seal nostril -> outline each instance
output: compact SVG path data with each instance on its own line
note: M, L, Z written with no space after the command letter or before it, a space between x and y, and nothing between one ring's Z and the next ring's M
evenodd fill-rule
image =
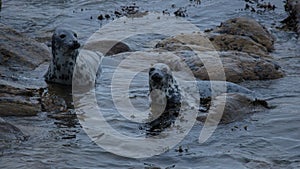
M156 74L153 74L152 78L151 76L152 80L153 80L157 82L161 81L162 80L162 76L158 73L154 73Z
M78 49L80 47L80 43L76 40L74 40L73 43L73 47L74 49Z
M67 36L65 34L61 34L60 37L62 39L63 39Z

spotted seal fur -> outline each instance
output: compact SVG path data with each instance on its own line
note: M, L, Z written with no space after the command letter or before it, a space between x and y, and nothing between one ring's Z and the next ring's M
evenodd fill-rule
M180 91L180 89L176 80L173 76L171 71L169 67L165 64L161 63L158 63L154 65L149 69L149 89L151 94L154 90L161 90L163 95L160 96L165 96L168 102L179 102L181 98ZM159 99L159 101L162 101L162 98L155 98L151 97L152 102L153 101Z
M52 54L53 56L47 72L45 75L45 79L48 83L49 82L57 83L65 85L71 85L72 83L72 79L74 67L75 66L77 57L79 52L78 49L80 47L80 43L78 42L77 35L76 33L70 30L64 29L59 29L61 28L57 29L56 29L52 37Z
M178 116L180 110L181 104L181 90L175 78L173 77L172 72L169 67L165 64L161 63L154 64L149 70L149 87L151 107L151 111L154 115L155 120L148 123L149 127L149 131L158 131L163 129L171 125Z

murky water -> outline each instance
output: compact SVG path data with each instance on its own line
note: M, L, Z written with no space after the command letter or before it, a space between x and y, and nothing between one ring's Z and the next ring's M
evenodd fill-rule
M202 30L212 28L227 19L238 16L249 16L253 17L265 25L277 38L273 55L275 59L286 72L286 77L277 80L244 82L242 85L261 93L275 108L265 112L256 113L242 121L236 122L226 125L220 125L209 140L202 144L197 143L202 126L196 123L189 134L177 145L160 155L149 158L136 159L126 158L112 154L101 148L91 141L74 116L74 112L66 113L67 118L49 118L48 113L42 113L36 117L12 118L5 118L21 127L26 134L30 135L28 141L11 144L0 153L0 168L142 168L146 167L177 168L300 168L300 136L299 132L300 122L300 90L299 86L300 76L300 54L299 41L293 32L285 32L275 29L287 15L284 10L282 0L271 1L278 7L274 10L260 14L242 10L246 3L242 0L203 0L199 6L187 0L166 1L160 0L153 1L141 1L135 2L141 9L160 12L165 9L174 10L171 6L175 4L176 8L187 7L188 19ZM3 1L0 21L32 37L44 42L48 41L55 27L59 26L70 27L79 33L80 41L85 42L97 29L110 22L97 20L98 14L111 14L121 5L131 5L134 1L106 1L96 0L90 1L56 0L52 1L30 0L19 1L15 0ZM105 108L106 112L105 117L113 127L132 136L140 137L144 134L142 130L137 129L139 126L121 117L115 109ZM97 90L97 99L106 101L99 103L108 108L113 104L109 98L109 77L113 68L105 65L101 72L108 74L96 80L100 86ZM136 99L136 105L147 104L147 80L144 75L140 73L132 83L132 89L130 93L133 98L137 96L143 100ZM146 49L151 44L143 42L152 38L148 36L138 36L129 41L135 50ZM105 60L106 65L114 65L114 60ZM140 106L140 110L146 109L144 106ZM181 145L183 152L178 150Z

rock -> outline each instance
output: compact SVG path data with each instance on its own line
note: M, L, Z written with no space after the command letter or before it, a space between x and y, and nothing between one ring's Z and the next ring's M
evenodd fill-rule
M43 92L41 97L42 111L49 112L55 112L53 113L62 112L66 112L68 108L74 108L72 105L72 90L71 88L67 88L63 85L52 83L54 84L49 84L47 90L46 90Z
M280 78L284 76L284 74L280 67L277 64L270 60L263 59L256 55L250 55L246 53L240 52L219 52L219 56L222 62L222 68L218 65L214 66L215 72L222 72L224 68L224 70L227 81L234 82L241 82L247 80L258 80L275 79ZM204 80L223 80L218 78L220 76L214 76L215 78L209 77L207 71L208 71L203 62L212 62L216 60L214 55L208 55L199 57L196 55L191 56L191 54L186 54L188 53L183 51L176 55L184 59L187 64L191 69L195 77ZM210 70L211 72L211 68L207 68Z
M271 57L268 52L268 49L264 46L254 41L250 38L246 36L240 36L224 34L219 34L221 35L210 35L210 37L209 38L212 43L216 49L216 50L221 51L236 51L243 52L251 54L255 54L262 57L266 57L270 58Z
M260 111L262 111L267 108L267 103L263 100L261 100L254 98L249 97L249 96L238 93L224 93L224 94L217 96L212 103L209 110L209 114L203 114L198 116L197 119L198 121L205 122L209 125L213 125L217 124L219 119L221 124L227 124L236 121L244 119L248 115L255 112Z
M47 68L48 62L51 56L49 49L44 45L24 36L16 31L2 24L0 24L0 73L0 116L31 116L35 115L41 111L41 92L46 85L43 79L43 75Z
M250 54L254 54L258 55L262 57L266 57L271 58L267 48L261 44L254 41L250 38L246 36L241 36L226 34L217 34L207 35L209 37L204 37L205 35L198 33L191 34L184 34L178 35L174 37L167 38L157 43L155 47L158 48L170 51L191 50L203 51L207 50L228 51L234 51L245 52Z
M1 141L0 149L4 147L1 146L5 146L1 143L5 143L13 141L21 141L26 140L27 136L25 136L21 130L15 126L5 121L4 119L0 118L0 143Z
M240 93L246 95L251 98L255 98L258 97L256 93L253 91L239 85L231 82L217 81L206 81L200 80L198 81L197 82L197 87L199 88L200 98L207 100L209 98L211 98L222 94L223 93ZM222 90L223 88L227 89L223 91ZM212 88L213 85L213 89ZM212 92L213 91L213 94Z
M131 5L125 6L121 6L120 9L116 10L114 13L116 17L126 16L131 18L142 17L146 15L147 15L148 11L141 11L139 7L140 6L138 6L134 3Z
M0 49L0 65L1 75L5 77L5 72L10 71L20 71L18 72L29 70L33 70L43 63L50 60L51 57L50 52L46 45L41 44L37 42L32 39L28 38L14 30L0 23L0 44L1 42Z
M205 51L209 50L214 52L215 48L210 40L204 35L198 32L197 33L187 34L183 34L177 35L173 37L169 37L165 39L162 40L156 44L155 48L161 49L169 51L177 51L188 50L193 51L191 50L200 51Z
M99 51L105 55L105 56L109 56L124 52L128 52L131 51L131 50L128 45L122 42L108 40L104 40L100 41L92 42L86 44L83 49L95 51Z
M40 91L41 90L35 89L28 89L24 87L20 88L15 87L17 86L12 86L4 84L0 84L0 116L31 116L35 115L40 112L41 112Z
M205 34L198 33L186 34L182 34L167 38L161 41L155 46L158 52L168 51L175 52L173 53L183 59L175 62L180 62L184 61L194 73L195 77L204 80L225 80L224 76L221 72L225 72L226 80L232 82L241 82L245 80L260 80L275 79L283 77L284 74L280 67L272 60L272 56L268 53L273 50L274 38L265 28L254 20L249 18L235 18L224 22L217 28L211 31L213 33Z
M250 18L240 17L242 18L236 18L230 19L222 23L221 24L220 26L213 30L213 33L217 33L224 34L240 36L247 37L251 38L254 42L261 44L263 46L270 52L274 50L274 43L275 39L269 32L265 27L260 24L255 20Z
M281 22L285 23L287 28L296 32L299 34L300 34L300 1L296 0L287 0L285 5L285 9L289 14L289 16L283 21Z

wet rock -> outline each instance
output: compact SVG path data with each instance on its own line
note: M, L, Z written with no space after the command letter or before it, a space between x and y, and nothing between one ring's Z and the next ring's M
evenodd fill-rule
M187 10L183 8L180 8L174 12L174 15L178 17L187 17L188 15L187 14Z
M31 116L35 115L40 112L41 112L40 91L37 89L18 88L14 86L4 85L5 84L0 84L0 116Z
M222 62L222 68L217 65L214 68L216 72L222 72L224 68L224 70L227 81L234 82L241 82L247 80L258 80L275 79L283 77L284 73L277 64L270 60L263 59L256 55L250 55L246 53L240 52L219 52L219 56ZM178 56L182 57L193 72L196 78L204 80L223 80L218 78L219 76L209 76L207 72L210 68L206 68L203 62L213 62L216 60L214 55L209 56L209 54L199 57L195 55L191 57L185 57L189 55L184 53L186 52L181 52ZM212 77L217 77L213 79Z
M109 56L114 55L120 53L127 52L131 51L131 50L128 45L122 42L115 41L109 40L101 40L103 41L99 41L88 43L84 46L84 49L89 50L95 51L99 51L105 55L105 56Z
M276 8L276 6L270 2L266 2L260 1L262 2L255 0L245 0L246 3L245 6L243 10L250 10L251 12L255 12L259 14L270 11L274 11Z
M245 95L245 97L254 98L260 97L259 96L259 94L255 93L255 92L248 89L237 84L229 82L219 81L203 81L201 80L197 82L197 87L199 88L200 100L200 106L199 110L202 112L208 112L206 111L210 108L212 99L216 97L217 96L221 95L224 93L237 93Z
M283 21L281 21L287 25L285 26L287 29L292 30L300 34L300 1L296 0L287 0L286 2L285 9L289 14L289 16Z
M58 84L52 83L54 84L48 84L48 86L46 90L45 89L41 95L41 99L42 111L56 113L61 112L65 112L69 109L67 108L74 108L72 105L72 89L70 88L66 88L66 86Z
M104 18L102 14L98 16L97 19L99 20L103 20Z
M211 50L209 51L215 50L215 48L211 42L209 38L208 38L204 35L198 32L199 33L187 34L182 34L172 37L167 38L162 40L155 45L155 48L161 49L169 51L177 51L188 50L192 51L193 50L198 51L202 51Z
M127 16L125 17L130 17L132 18L145 16L148 12L149 11L143 11L139 9L141 8L134 3L131 5L125 6L121 6L120 9L116 10L114 13L115 16L118 17Z
M239 36L221 34L219 35L210 35L207 37L198 33L194 33L189 35L183 34L163 40L156 45L157 51L172 51L183 60L178 60L174 63L184 61L194 73L195 77L204 80L224 80L222 77L217 75L209 77L207 71L215 73L225 72L226 78L227 81L236 82L241 82L245 80L258 80L275 79L283 77L284 74L280 67L276 63L271 60L272 57L268 55L266 47L252 40L252 38ZM222 61L222 65L218 63L218 57ZM211 68L207 67L208 64L204 65L204 63L209 63ZM244 43L242 45L236 42L236 38L238 42ZM211 69L212 66L214 70Z
M2 24L0 24L0 72L0 116L31 116L35 115L41 111L41 95L40 93L46 85L42 77L44 73L43 70L47 68L43 64L50 60L50 51L46 46L35 41Z
M1 146L5 146L1 143L5 143L13 141L22 141L26 139L27 138L20 129L4 120L5 119L0 118L0 149L4 147Z
M256 20L249 18L242 17L240 18L236 18L230 19L224 22L212 32L216 33L232 35L247 37L251 38L254 42L261 44L263 46L270 52L274 50L274 43L275 39L267 29L256 21Z
M209 114L203 114L198 116L197 119L198 121L205 122L209 125L213 125L217 124L219 119L221 124L226 124L243 119L249 115L258 111L262 111L269 107L266 107L267 103L263 100L261 100L254 98L249 97L249 96L238 93L226 93L228 94L224 94L217 96L214 100L214 101L210 107Z
M51 57L50 52L47 46L37 42L29 38L28 38L14 30L0 23L0 64L1 76L5 76L7 72L16 71L20 71L18 72L29 70L33 70L41 64L45 62L50 60Z
M268 51L266 47L254 41L250 38L246 36L240 36L224 34L220 34L222 35L211 35L209 38L216 49L216 50L221 51L234 51L245 52L251 54L255 54L264 57L268 57L270 58Z
M198 33L191 34L186 34L178 35L174 37L167 38L159 42L155 47L163 49L170 51L191 50L203 51L207 50L228 51L234 51L245 52L251 54L255 54L264 57L272 58L269 54L268 49L264 46L254 41L250 38L246 36L240 36L225 34L219 34L205 35Z

